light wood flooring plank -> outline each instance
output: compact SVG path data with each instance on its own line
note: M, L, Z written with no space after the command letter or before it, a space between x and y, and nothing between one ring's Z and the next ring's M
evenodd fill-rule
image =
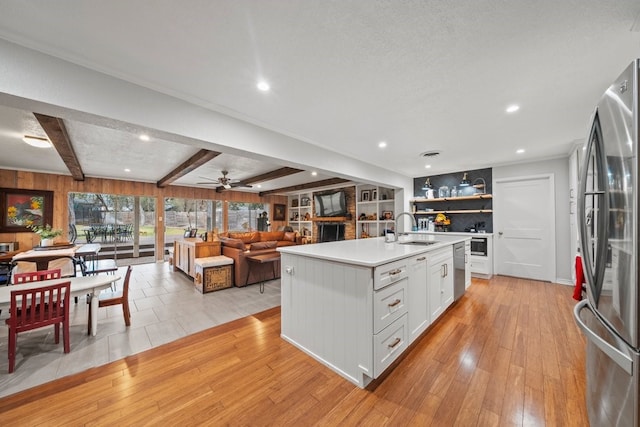
M588 425L584 397L584 340L572 320L572 287L507 277L496 277L491 280L474 280L467 293L449 309L386 375L367 389L361 390L280 338L280 310L276 308L203 331L136 355L0 399L0 425L244 425L315 426L388 425L399 426Z

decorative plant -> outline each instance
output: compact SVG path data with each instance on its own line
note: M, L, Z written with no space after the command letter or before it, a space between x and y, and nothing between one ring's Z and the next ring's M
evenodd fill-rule
M28 225L27 228L31 229L35 233L39 235L41 239L48 239L57 237L62 235L63 233L61 229L54 229L51 225L47 224L43 226L37 225Z

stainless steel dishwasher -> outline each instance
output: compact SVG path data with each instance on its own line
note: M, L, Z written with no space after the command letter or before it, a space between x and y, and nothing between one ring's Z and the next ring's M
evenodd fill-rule
M454 301L459 299L463 295L465 291L465 246L464 242L454 244L454 290L453 288L454 296Z

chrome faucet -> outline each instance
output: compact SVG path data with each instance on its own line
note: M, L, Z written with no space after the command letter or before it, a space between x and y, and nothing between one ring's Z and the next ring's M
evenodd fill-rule
M397 215L395 221L384 221L384 240L387 242L398 242L398 236L400 235L400 231L398 229L398 219L403 215L409 215L413 224L413 230L419 225L416 223L416 219L411 212L403 212ZM393 239L389 239L387 236L387 222L393 222L393 230L394 232Z
M394 241L397 241L399 236L400 232L398 228L398 220L401 216L406 215L407 215L411 218L412 222L412 230L416 228L417 226L416 220L413 214L405 211L397 215L394 222L394 226L395 236Z

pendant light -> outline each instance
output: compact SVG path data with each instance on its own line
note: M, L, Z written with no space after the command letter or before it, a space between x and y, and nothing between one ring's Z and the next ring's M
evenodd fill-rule
M463 186L465 187L471 185L471 183L469 179L468 178L468 174L466 171L463 176L463 178L459 185L459 186Z

